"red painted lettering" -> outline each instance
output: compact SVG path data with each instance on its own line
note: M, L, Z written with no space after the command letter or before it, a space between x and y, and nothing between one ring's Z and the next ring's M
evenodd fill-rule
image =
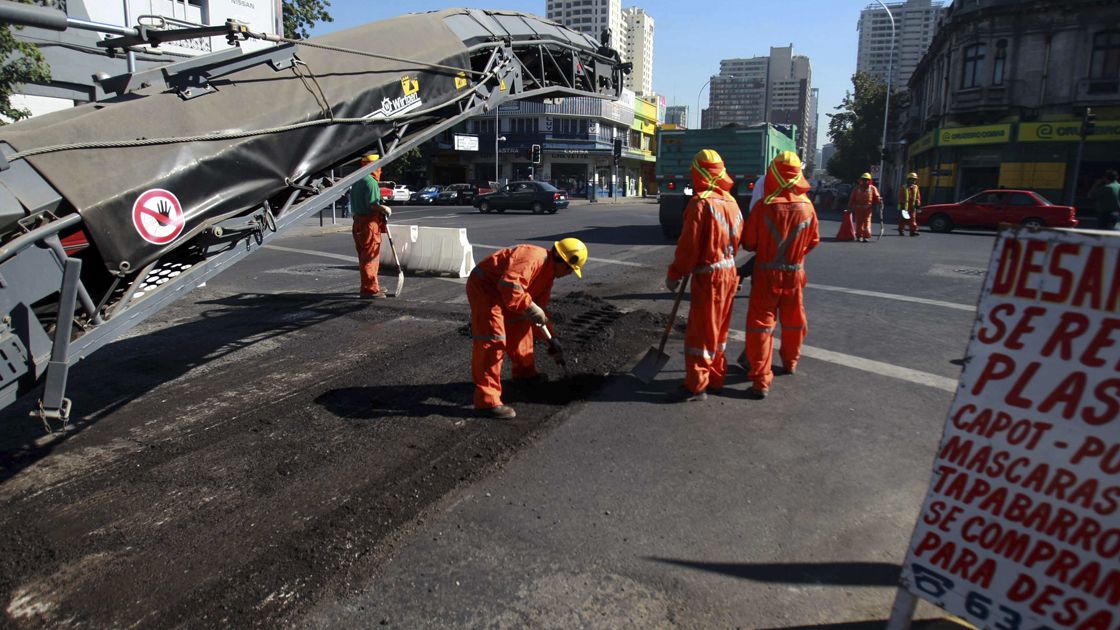
M1095 407L1086 406L1082 411L1082 419L1088 424L1094 426L1100 426L1116 420L1120 414L1120 379L1113 378L1100 382L1094 389L1094 397L1100 402L1104 404L1104 409L1098 412Z
M1020 261L1022 248L1018 240L1006 239L1000 257L995 278L993 279L992 292L996 295L1008 295L1013 288Z
M1001 318L1001 314L1013 315L1015 311L1015 307L1013 304L1006 303L995 306L989 313L988 321L981 326L977 334L977 339L981 342L987 344L996 344L1006 333L1007 329L1007 325ZM992 324L992 328L989 328L988 323Z
M1077 287L1073 295L1072 304L1079 307L1084 306L1087 299L1091 308L1096 309L1102 308L1103 298L1104 252L1103 247L1092 247L1089 253Z
M1078 407L1087 384L1087 375L1082 372L1072 372L1064 378L1058 386L1042 403L1038 408L1040 412L1047 413L1059 405L1063 405L1061 412L1062 417L1067 420L1073 419L1076 414Z
M1006 404L1017 407L1027 409L1031 408L1034 404L1032 400L1025 398L1022 394L1042 365L1040 362L1032 362L1025 369L1006 396L1005 399Z
M1076 255L1080 253L1081 246L1070 243L1058 243L1052 248L1050 260L1049 271L1052 276L1059 280L1057 290L1041 293L1041 299L1053 303L1065 303L1068 299L1071 292L1074 279L1072 272L1062 266L1061 261L1063 256L1067 254Z
M1042 356L1049 358L1060 345L1060 357L1064 360L1071 360L1073 356L1073 341L1088 330L1090 323L1089 318L1082 314L1073 312L1064 312L1057 327L1042 348Z
M1035 262L1035 257L1046 252L1049 245L1049 241L1031 240L1027 242L1022 267L1015 291L1017 297L1033 300L1037 298L1038 293L1036 289L1027 286L1031 279L1031 275L1043 271L1043 265Z

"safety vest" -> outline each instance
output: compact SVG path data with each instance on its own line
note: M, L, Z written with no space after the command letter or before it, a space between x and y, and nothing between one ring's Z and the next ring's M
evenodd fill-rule
M903 192L902 209L909 211L912 211L916 209L920 203L920 196L919 187L916 185L908 185Z

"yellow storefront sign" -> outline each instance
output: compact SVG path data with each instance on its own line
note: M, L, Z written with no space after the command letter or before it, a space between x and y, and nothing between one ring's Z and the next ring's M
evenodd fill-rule
M1023 142L1075 142L1080 141L1081 121L1063 121L1061 122L1023 123L1019 125L1018 141ZM1120 121L1097 121L1094 133L1085 139L1090 142L1111 141L1120 141Z
M1037 190L1060 190L1064 189L1067 164L1059 162L1031 163L1018 163L1006 162L1001 165L999 177L999 185L1008 188L1019 188Z
M939 130L939 146L957 146L1006 143L1011 140L1011 124L1006 124L945 129Z
M937 139L937 134L934 132L929 132L915 141L910 148L910 155L917 155L925 152L935 147Z

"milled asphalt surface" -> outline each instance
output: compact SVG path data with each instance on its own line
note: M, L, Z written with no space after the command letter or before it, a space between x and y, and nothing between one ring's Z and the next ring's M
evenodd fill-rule
M251 590L233 603L235 620L313 627L620 627L881 628L952 395L949 390L807 357L796 377L780 377L766 401L745 400L745 375L734 370L725 395L686 405L665 405L660 397L683 377L679 331L667 347L674 360L650 387L618 375L588 402L570 404L530 438L452 486L432 485L414 513L369 537L371 546L335 580L324 579L322 566L290 562L292 590L311 582L307 597L271 616L253 613ZM75 499L69 492L97 467L135 461L143 475L145 462L133 452L152 433L205 432L279 400L286 409L312 404L317 380L362 368L350 381L376 384L409 365L408 346L449 334L444 321L466 308L461 281L411 276L393 314L357 313L344 297L357 287L347 223L324 230L311 223L274 244L284 247L259 252L74 371L74 388L85 388L89 420L71 437L29 448L35 429L13 412L4 416L6 462L0 495L9 512L41 492L54 492L48 506ZM592 257L582 282L562 280L553 295L579 290L625 309L668 313L672 301L661 282L673 249L661 236L652 202L578 204L556 216L480 215L464 208L400 208L394 222L467 228L480 260L491 247L577 236L587 241ZM811 347L955 380L973 319L967 310L812 288L806 291ZM988 232L898 238L890 228L881 243L832 243L838 223L822 216L823 244L808 260L810 284L974 305L995 235ZM89 558L58 569L49 580L19 580L19 574L35 575L34 560L13 578L3 622L25 628L59 623L48 611L20 616L36 604L82 610L79 573L109 560ZM95 537L81 511L97 507L96 497L83 497L76 512L68 512L68 536ZM371 481L361 467L330 479L343 496ZM124 365L137 383L106 388L97 384ZM285 444L289 463L316 456L315 445ZM363 360L370 343L401 364L383 365ZM159 341L169 334L185 362L161 357ZM212 625L223 617L193 617L186 611L176 621L191 626ZM736 301L733 328L743 329L747 287ZM458 366L443 378L466 396ZM276 308L292 309L288 324L276 329ZM186 391L205 399L176 400L163 394ZM197 349L173 333L189 326ZM446 369L422 371L434 387ZM199 521L200 539L221 527ZM262 608L285 593L261 593ZM940 614L923 606L920 617L935 618ZM331 544L338 529L315 541ZM253 579L235 565L230 574ZM422 321L400 324L402 314Z

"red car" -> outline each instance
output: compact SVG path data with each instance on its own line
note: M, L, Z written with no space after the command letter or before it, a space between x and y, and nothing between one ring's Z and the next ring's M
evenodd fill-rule
M995 189L984 191L958 203L929 205L922 207L918 217L918 224L928 226L933 232L948 232L957 227L995 227L1002 223L1021 225L1029 227L1055 227L1072 228L1078 225L1074 207L1055 205L1039 194L1028 190Z

